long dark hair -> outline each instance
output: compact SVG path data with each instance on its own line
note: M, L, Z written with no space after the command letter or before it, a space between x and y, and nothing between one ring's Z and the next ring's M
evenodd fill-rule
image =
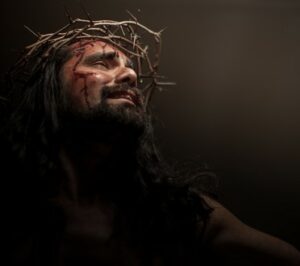
M3 151L5 166L10 172L11 186L15 190L14 208L21 206L17 209L25 216L23 206L27 207L26 216L29 212L37 218L37 214L33 210L28 212L28 206L40 205L57 192L60 181L57 172L61 170L59 166L57 133L59 126L60 84L58 77L60 68L65 60L69 57L68 49L61 49L48 57L43 58L36 54L36 60L45 60L41 63L30 65L18 73L14 73L9 79L7 90L2 93L7 103L4 109L3 121L4 125L1 132L4 147ZM191 252L191 246L194 242L200 240L195 236L202 233L212 208L201 198L200 193L214 193L198 181L215 177L208 169L199 169L192 177L185 173L179 172L164 161L155 144L151 122L148 126L147 136L142 136L139 140L139 145L136 151L136 178L138 190L136 204L132 216L132 230L135 236L135 240L149 246L149 250L158 253L163 252L165 257L172 257L167 250L180 246L183 242ZM26 77L26 70L30 69L30 74ZM200 223L203 230L199 233Z

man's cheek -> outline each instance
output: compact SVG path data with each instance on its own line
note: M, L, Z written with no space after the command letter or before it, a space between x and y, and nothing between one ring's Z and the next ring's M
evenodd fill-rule
M105 83L103 83L102 79L97 78L97 76L90 76L87 80L83 89L83 93L87 95L90 100L93 104L97 104L101 102L102 96L103 88L105 85Z
M78 78L74 77L70 83L70 85L68 89L70 93L71 96L74 97L79 98L83 92L86 86L85 87L85 83L84 79L80 78Z
M64 97L73 107L78 109L82 109L83 106L86 105L87 100L86 98L87 94L87 90L85 90L85 87L84 80L79 78L80 79L72 77L68 80L65 79L62 83L62 89Z
M70 75L71 79L66 81L64 84L64 88L74 104L79 107L80 106L86 109L92 108L97 105L101 102L102 96L103 87L107 85L107 84L111 82L111 76L107 74L103 73L98 73L94 71L90 71L79 69Z
M102 71L101 73L97 73L97 72L90 76L91 83L92 82L96 83L100 86L106 86L112 83L114 79L110 72L104 72Z

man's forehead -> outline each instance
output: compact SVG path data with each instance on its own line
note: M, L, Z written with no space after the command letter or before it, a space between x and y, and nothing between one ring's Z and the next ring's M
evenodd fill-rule
M72 52L76 54L78 53L80 54L84 52L85 55L95 53L105 53L114 52L118 55L127 58L127 55L126 55L119 49L106 42L98 40L84 40L73 43L69 46Z

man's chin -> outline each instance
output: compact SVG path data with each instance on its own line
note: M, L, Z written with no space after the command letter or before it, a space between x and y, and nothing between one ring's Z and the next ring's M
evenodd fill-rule
M144 132L146 125L146 121L147 117L145 112L140 108L129 102L120 100L119 104L111 104L106 107L103 114L100 110L99 115L99 119L105 119L106 124L115 126L115 127L121 129L119 130L124 130L124 133L129 131L135 135L140 135Z
M61 127L62 131L70 133L74 136L92 139L106 138L115 133L131 136L133 138L138 138L145 132L148 118L145 112L136 106L131 104L125 100L118 100L119 101L114 101L114 103L107 101L96 107L84 111L72 110L66 111L62 118Z

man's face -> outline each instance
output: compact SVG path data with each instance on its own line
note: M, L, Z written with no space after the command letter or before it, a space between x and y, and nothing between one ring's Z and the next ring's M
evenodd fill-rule
M81 135L87 134L89 138L92 131L97 136L103 133L107 127L113 130L117 128L140 135L145 129L147 117L144 108L143 97L141 91L136 88L137 78L136 72L133 70L132 62L124 53L108 44L101 41L84 40L70 45L71 55L62 66L59 74L62 86L63 112L63 128L68 128L72 132L77 131ZM85 130L88 128L92 130Z
M132 62L124 53L108 44L101 41L96 41L86 40L74 44L70 47L72 54L71 58L66 61L63 65L60 72L60 78L63 86L63 93L68 99L74 108L79 111L84 112L95 108L104 103L109 106L126 106L134 108L140 108L143 104L143 100L141 95L136 88L137 77L136 73L133 69Z

